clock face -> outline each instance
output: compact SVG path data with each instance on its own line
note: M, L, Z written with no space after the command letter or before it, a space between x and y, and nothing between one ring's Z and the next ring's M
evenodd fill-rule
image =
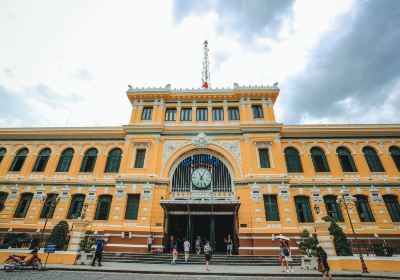
M208 187L211 182L212 176L211 178L211 174L209 170L205 168L198 168L192 172L192 182L195 187L203 189Z

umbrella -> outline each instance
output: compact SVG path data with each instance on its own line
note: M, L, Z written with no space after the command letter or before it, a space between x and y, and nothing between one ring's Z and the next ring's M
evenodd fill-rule
M274 236L273 234L272 239L272 240L276 239L285 240L289 241L291 239L287 237L280 234L281 235L278 235Z

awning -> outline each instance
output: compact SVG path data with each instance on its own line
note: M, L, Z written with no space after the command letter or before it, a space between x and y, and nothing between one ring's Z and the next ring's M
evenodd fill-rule
M163 207L167 214L174 215L233 215L237 210L240 206L240 201L236 200L182 200L177 199L173 200L160 200L161 207Z

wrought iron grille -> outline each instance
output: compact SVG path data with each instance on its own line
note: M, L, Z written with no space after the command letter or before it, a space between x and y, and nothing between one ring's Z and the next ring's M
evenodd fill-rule
M192 173L198 168L205 168L210 171L212 180L210 184L207 189L216 192L232 192L231 181L231 177L228 169L224 163L219 159L214 156L206 154L196 154L186 158L179 164L174 173L172 180L172 192L188 192L195 188L192 183Z

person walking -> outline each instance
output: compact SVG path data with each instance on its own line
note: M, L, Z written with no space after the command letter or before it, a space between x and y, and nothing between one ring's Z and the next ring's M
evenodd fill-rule
M196 241L195 239L196 254L199 255L200 255L201 249L201 240L200 236L197 236Z
M206 262L206 269L207 271L211 270L209 268L209 263L211 259L212 255L212 249L210 244L208 240L207 240L204 246L204 251Z
M230 235L229 233L226 239L226 255L232 255L233 246L233 242Z
M278 259L281 264L282 272L284 272L285 263L284 260L284 245L282 241L281 240L281 244L280 246Z
M284 243L283 254L284 252L283 260L285 261L286 271L289 272L289 265L290 263L291 271L291 272L295 272L294 271L292 264L292 259L290 246L288 241L285 241Z
M154 235L150 234L147 239L148 254L151 254L152 252L152 250L153 236Z
M172 260L171 264L174 265L175 265L176 259L177 261L178 253L177 242L174 240L171 245L172 251Z
M103 249L104 251L105 240L100 238L96 240L96 248L95 255L94 257L91 265L94 266L95 266L95 261L98 260L98 266L102 266L102 264L101 264Z
M190 249L191 246L189 241L188 241L186 237L184 244L183 243L184 247L185 261L186 264L188 261Z
M322 273L323 277L324 280L326 280L328 276L330 280L334 279L333 278L330 274L330 269L329 265L327 261L327 254L324 250L320 244L317 244L317 248L318 264L318 270Z

